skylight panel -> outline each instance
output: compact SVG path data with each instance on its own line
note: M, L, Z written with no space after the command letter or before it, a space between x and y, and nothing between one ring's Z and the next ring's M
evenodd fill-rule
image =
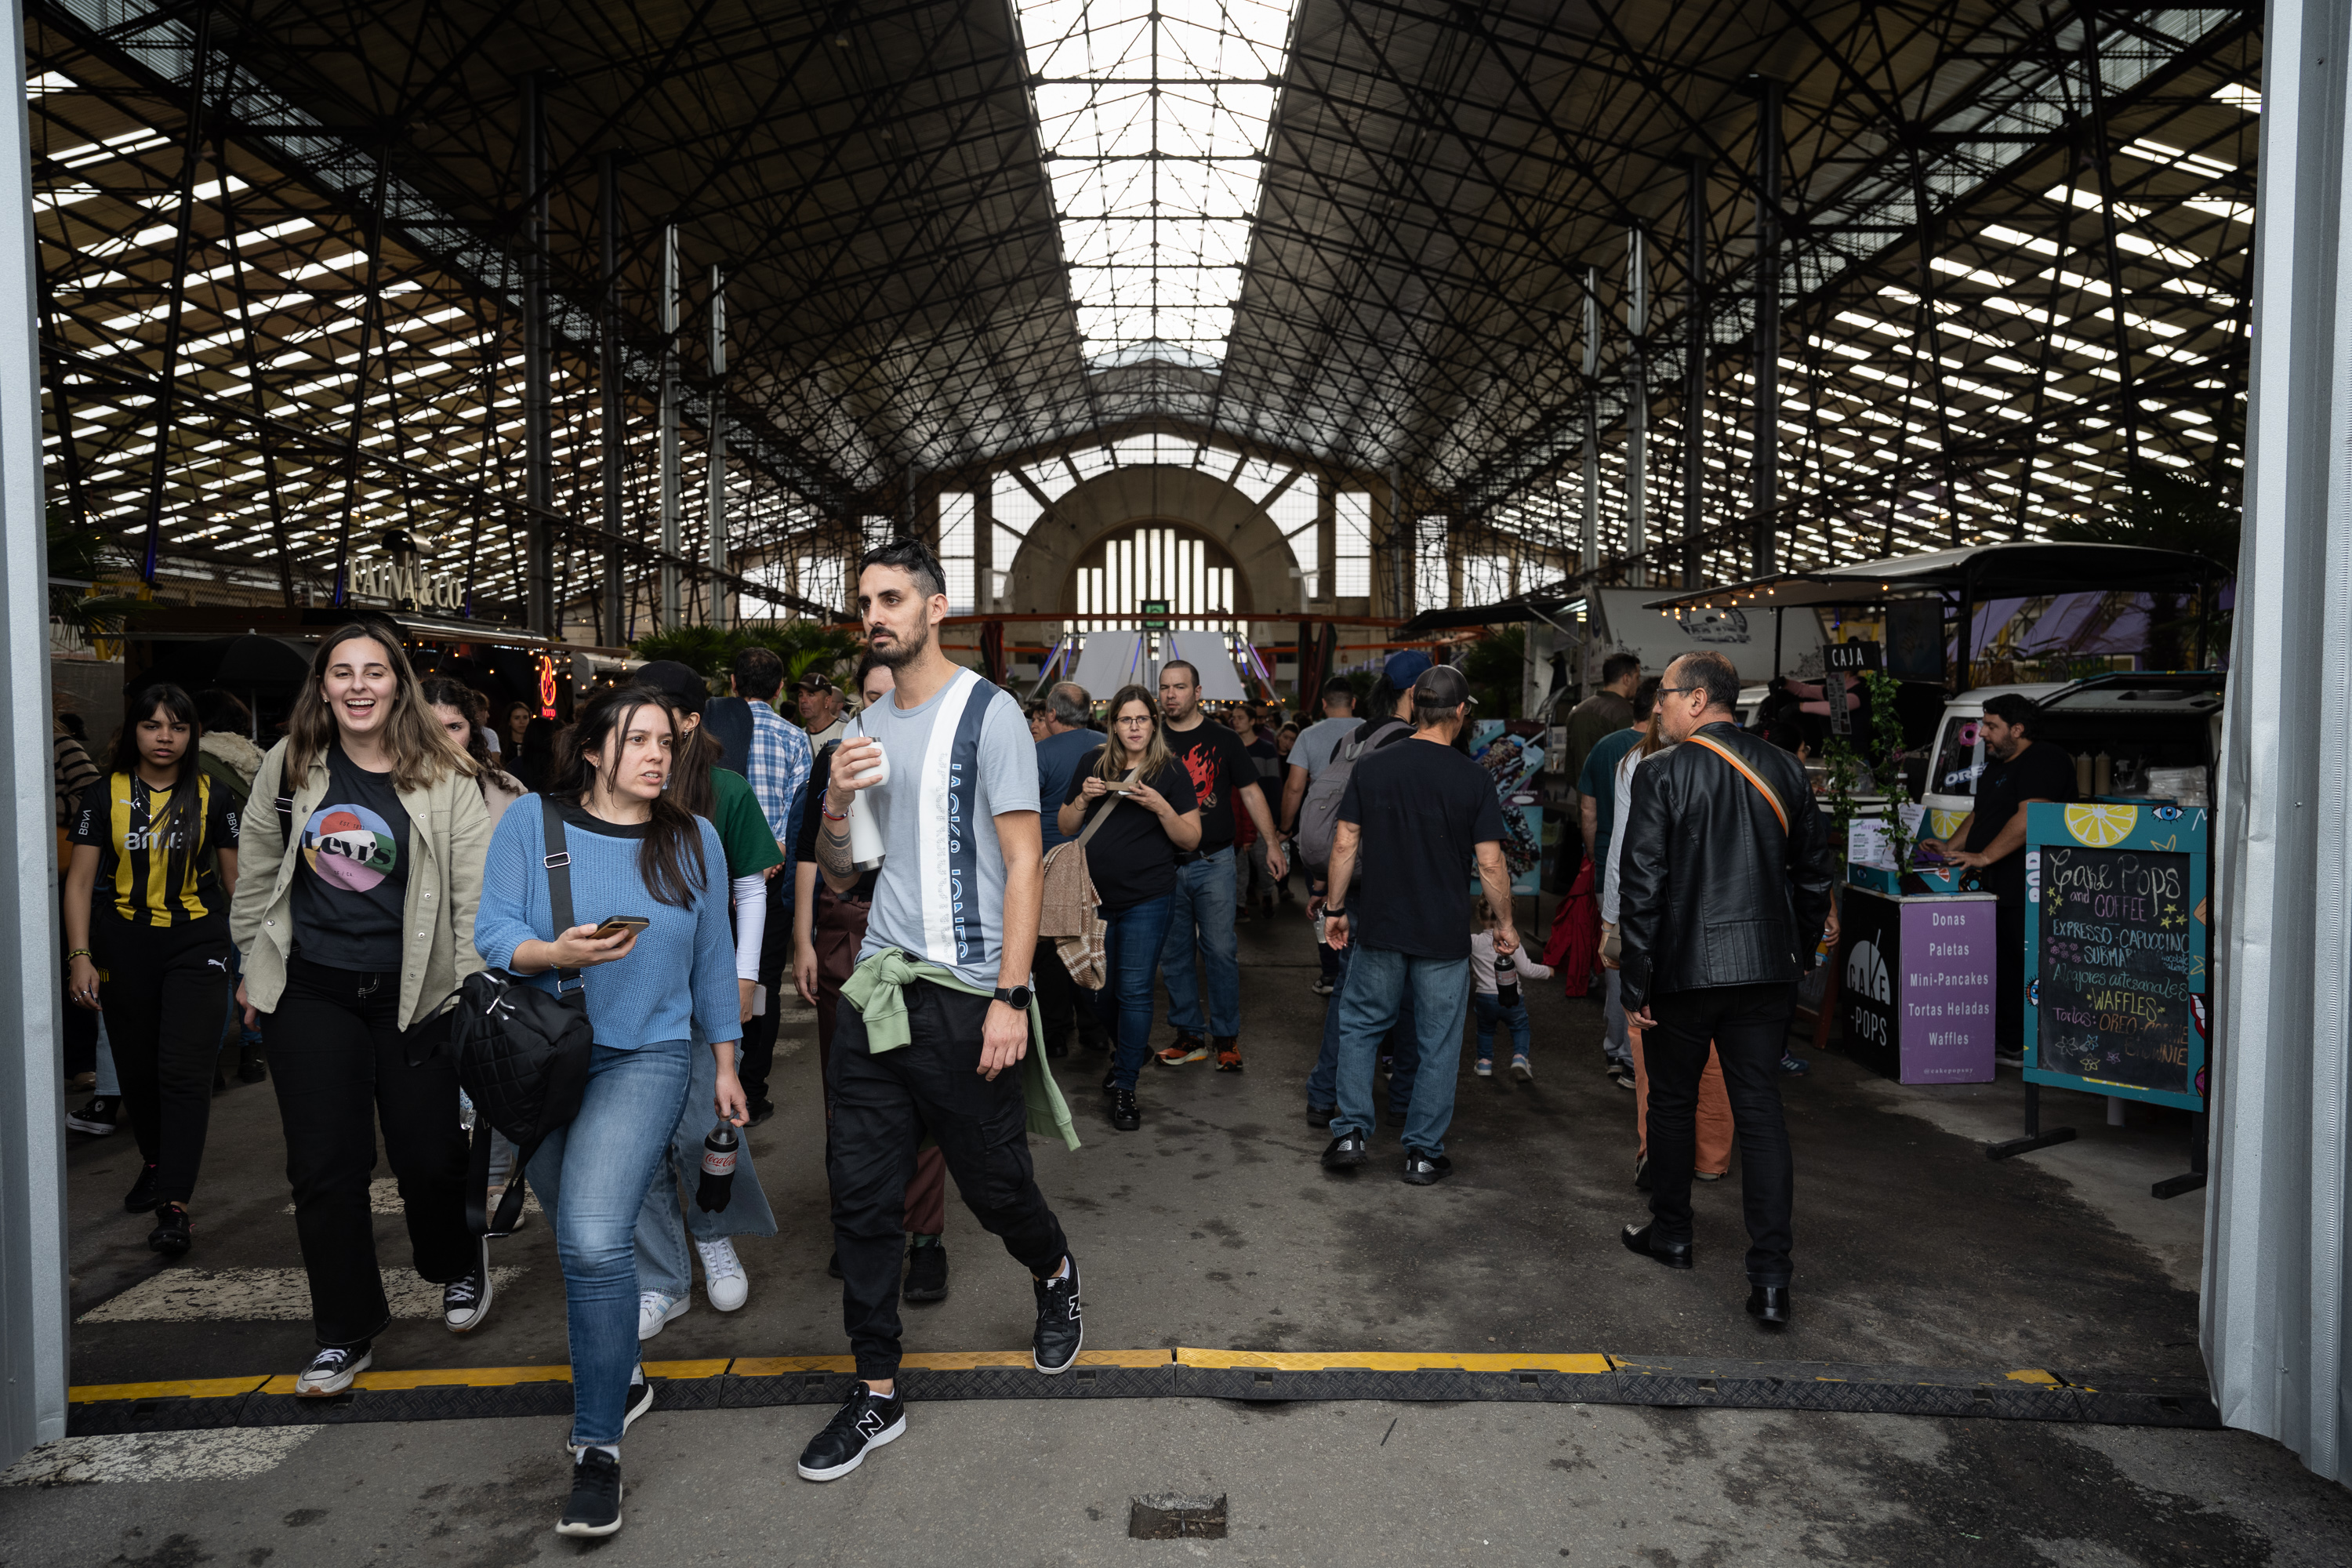
M1286 59L1289 6L1258 0L1024 0L1019 9L1079 330L1093 369L1159 359L1208 368L1221 362L1248 251L1276 98Z

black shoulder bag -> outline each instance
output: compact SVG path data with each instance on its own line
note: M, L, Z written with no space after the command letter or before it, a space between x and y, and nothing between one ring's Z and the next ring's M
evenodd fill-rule
M520 1215L525 1189L522 1170L547 1136L571 1122L580 1109L593 1054L593 1033L583 987L576 969L559 969L553 994L494 968L471 973L461 985L454 1028L460 1082L477 1110L467 1197L467 1224L475 1236L509 1232ZM554 801L541 795L547 851L543 858L555 931L560 934L575 924L561 811ZM494 1219L486 1214L492 1129L518 1145L515 1169Z

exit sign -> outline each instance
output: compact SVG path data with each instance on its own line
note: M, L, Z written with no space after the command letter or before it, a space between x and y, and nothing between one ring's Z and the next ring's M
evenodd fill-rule
M1147 599L1140 602L1140 612L1143 630L1162 631L1167 629L1171 609L1170 601L1163 599Z

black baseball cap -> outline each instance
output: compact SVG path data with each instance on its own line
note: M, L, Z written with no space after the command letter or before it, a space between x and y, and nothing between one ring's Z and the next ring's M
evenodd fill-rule
M680 661L664 659L650 662L629 673L630 683L647 686L658 690L683 712L699 715L709 695L708 683L700 675Z
M1414 680L1412 688L1413 700L1417 706L1449 708L1474 700L1466 679L1459 669L1447 665L1434 665L1423 672Z

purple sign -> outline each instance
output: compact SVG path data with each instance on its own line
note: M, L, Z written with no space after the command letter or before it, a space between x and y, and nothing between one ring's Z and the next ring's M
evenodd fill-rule
M1892 897L1851 885L1844 891L1841 914L1842 1011L1847 1051L1870 1069L1905 1083L1983 1082L1993 1079L1996 904L1988 894Z
M1990 899L1905 899L1902 903L1895 999L1900 1042L1900 1081L1907 1083L1992 1081L1996 986L1996 904Z

